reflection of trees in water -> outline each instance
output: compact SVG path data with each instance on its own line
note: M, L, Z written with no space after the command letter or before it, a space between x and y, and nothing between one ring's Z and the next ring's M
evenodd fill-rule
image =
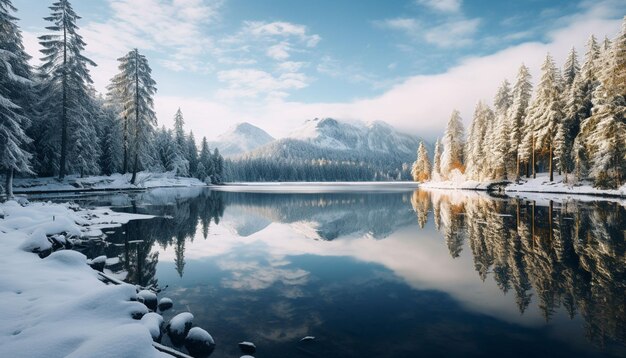
M157 281L155 277L158 260L158 251L153 249L156 243L163 248L173 247L175 254L175 266L178 273L182 278L185 262L184 253L186 240L194 240L198 226L202 227L203 238L207 238L211 222L218 222L224 211L224 206L221 194L206 190L198 192L196 196L183 196L173 198L165 202L149 203L147 207L137 206L133 200L130 206L123 208L124 211L154 215L155 219L131 221L113 234L108 234L107 241L113 244L107 247L107 257L120 257L120 268L127 272L126 281L145 286L156 285ZM144 198L139 197L137 202L142 203Z
M548 322L557 309L563 307L572 319L578 313L584 318L586 333L590 340L602 344L612 339L626 344L626 270L625 209L618 204L607 202L591 202L538 203L531 201L494 199L487 196L470 194L461 198L436 192L423 193L416 192L412 201L420 227L425 224L428 208L432 204L434 211L435 226L442 232L452 257L458 257L466 236L474 259L475 268L483 282L490 272L499 288L505 293L512 291L521 314L526 310L534 296L541 313Z

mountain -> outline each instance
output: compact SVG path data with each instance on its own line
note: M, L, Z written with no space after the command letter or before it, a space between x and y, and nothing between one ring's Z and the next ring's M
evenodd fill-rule
M341 121L330 118L320 119L306 120L303 125L284 138L269 143L235 158L233 164L229 169L228 179L245 181L264 180L274 181L303 180L321 180L325 181L348 180L378 180L409 179L408 168L415 160L420 138L400 132L390 125L379 121L370 123ZM433 148L427 145L431 153Z
M209 146L214 149L216 146L224 157L231 157L252 151L269 143L275 140L272 136L260 128L246 122L238 124L219 136L216 141L209 142Z

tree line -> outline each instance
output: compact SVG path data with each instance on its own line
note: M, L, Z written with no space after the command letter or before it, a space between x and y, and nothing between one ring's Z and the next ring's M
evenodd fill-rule
M192 132L185 134L183 116L180 110L175 114L175 130L158 129L153 97L157 90L147 58L135 48L119 59L118 73L111 79L105 95L97 94L89 71L97 65L84 55L85 44L77 25L79 18L68 0L57 0L49 7L50 15L44 18L49 24L44 35L39 37L42 64L34 69L28 64L31 57L25 50L22 36L11 0L0 0L0 168L6 176L6 194L12 196L12 180L14 175L58 176L61 181L67 174L92 175L97 174L132 173L131 184L135 183L138 170L175 171L177 175L188 176L219 183L223 170L223 159L216 148L211 154L205 137L199 152Z
M563 182L574 183L589 180L598 188L617 188L623 184L623 174L626 169L626 16L620 32L612 41L607 38L600 44L593 34L588 41L582 65L579 64L577 51L572 48L562 69L557 68L551 55L547 54L541 69L541 76L534 93L529 70L523 63L518 71L513 88L506 79L498 89L492 107L480 100L476 106L467 140L459 112L454 110L441 141L437 140L432 166L426 149L421 145L411 171L416 181L437 180L450 180L461 174L466 180L489 181L519 180L523 176L536 178L537 172L548 172L550 181L554 181L554 171L563 176Z

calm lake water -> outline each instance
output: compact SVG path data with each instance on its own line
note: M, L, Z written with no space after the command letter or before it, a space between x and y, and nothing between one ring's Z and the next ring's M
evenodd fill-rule
M212 357L240 357L237 343L246 340L257 344L256 357L405 357L477 356L540 357L626 356L626 208L611 201L550 200L539 196L519 199L497 198L475 192L413 191L382 193L264 194L212 192L204 188L160 189L138 194L106 196L81 199L83 205L112 205L118 210L157 215L153 220L135 221L108 233L107 245L94 245L89 252L90 257L102 254L121 259L112 269L128 271L127 281L143 285L156 284L165 290L158 296L173 298L175 306L163 315L166 320L183 310L194 313L194 323L210 332L218 343ZM298 342L305 336L316 336L314 341Z

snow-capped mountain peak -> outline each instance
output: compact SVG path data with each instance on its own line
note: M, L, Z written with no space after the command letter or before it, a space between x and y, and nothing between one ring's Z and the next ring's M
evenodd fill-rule
M254 150L275 140L274 138L262 129L247 122L243 122L237 124L224 133L218 136L216 141L210 143L210 147L217 147L224 156L235 156Z

